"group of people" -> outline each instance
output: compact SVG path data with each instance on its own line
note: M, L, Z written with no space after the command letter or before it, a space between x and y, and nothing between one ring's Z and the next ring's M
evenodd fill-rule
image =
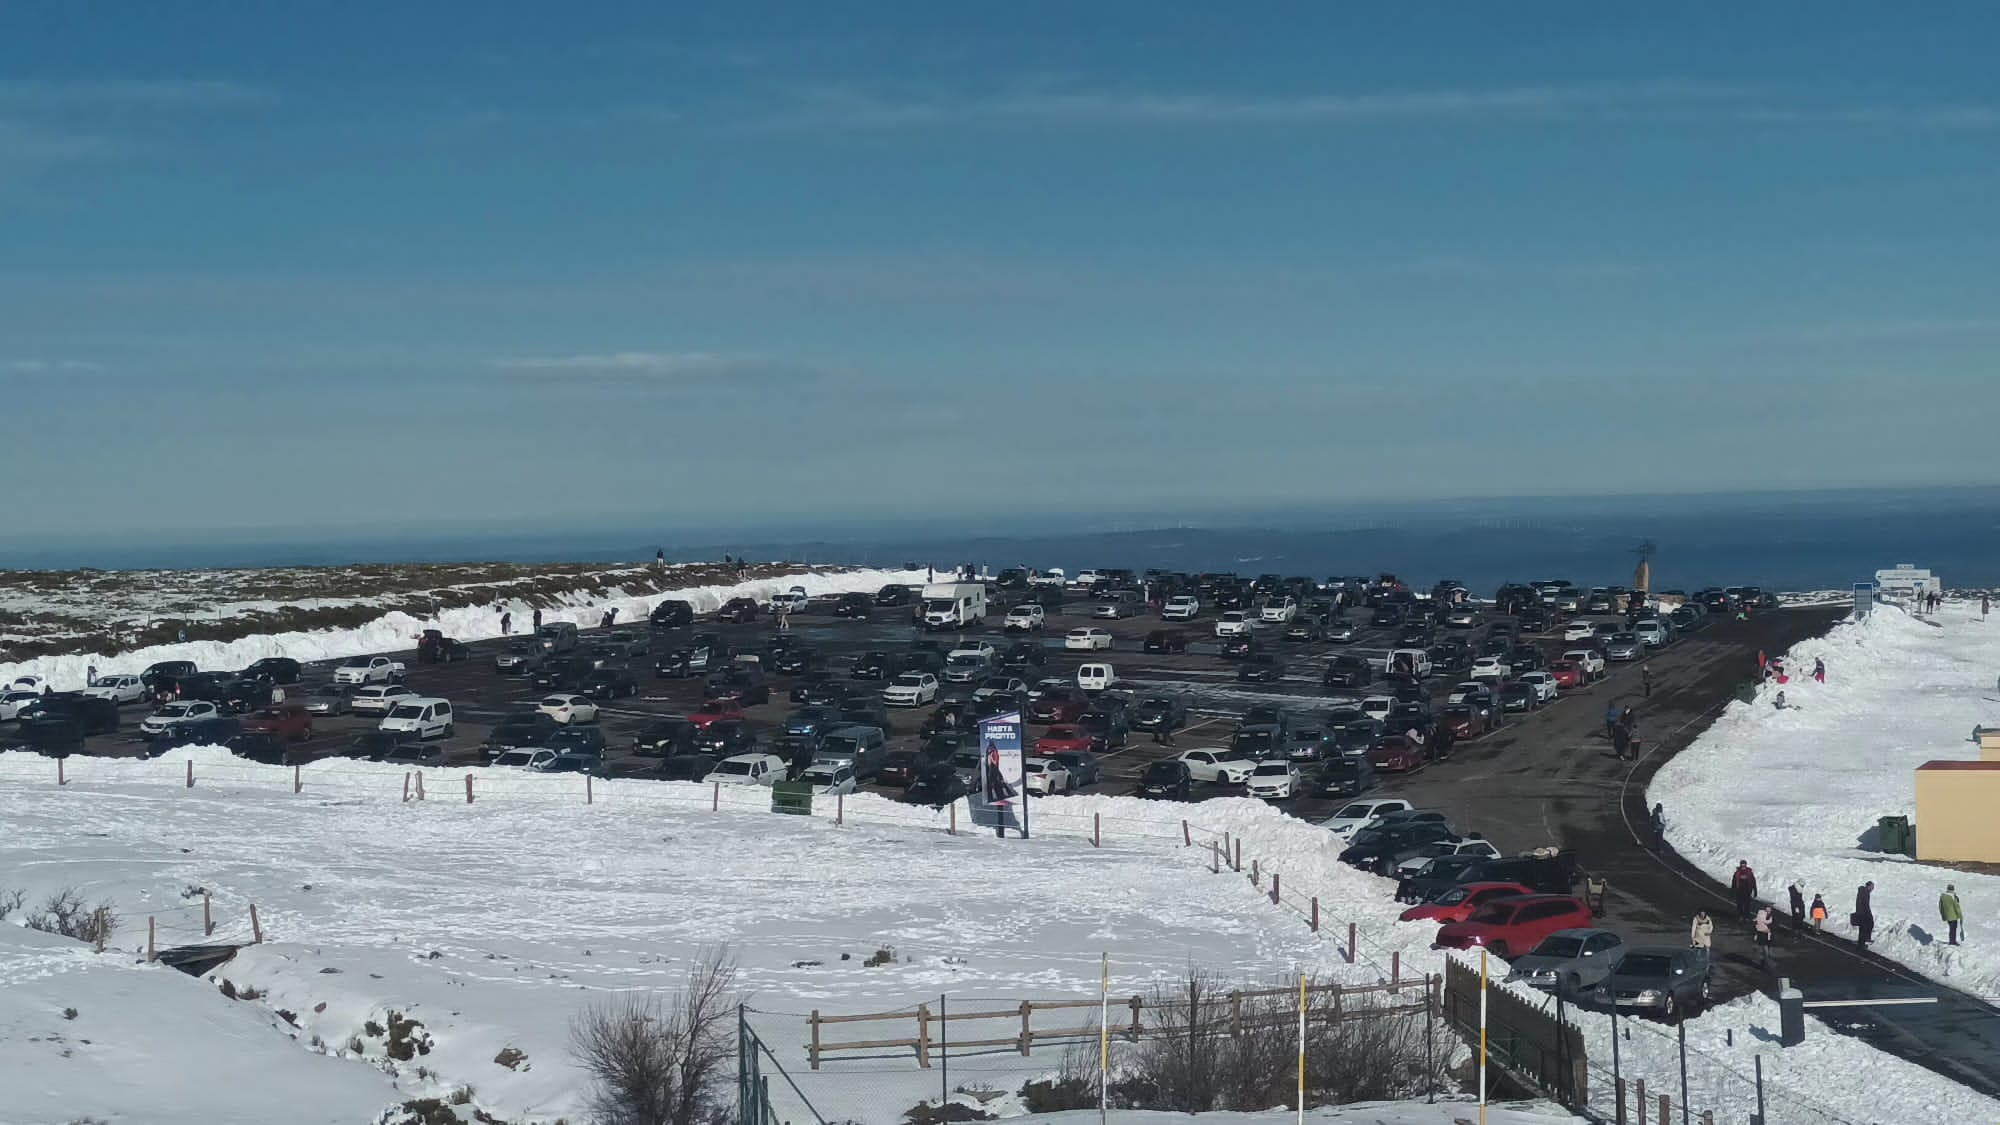
M1636 709L1613 702L1607 708L1605 719L1607 736L1612 743L1619 760L1629 760L1636 755L1635 735L1637 719Z
M511 636L512 615L510 611L502 610L500 616L500 626L503 636ZM542 624L542 612L540 608L535 608L532 613L532 631L539 634ZM615 615L615 610L607 614L604 624L608 626Z
M1943 600L1942 592L1913 593L1912 604L1917 613L1928 613L1935 614L1940 607ZM1982 596L1982 615L1984 615L1986 602Z
M1730 881L1739 920L1750 921L1761 956L1767 964L1776 925L1773 905L1758 900L1756 875L1747 860L1740 860ZM1800 886L1795 882L1787 887L1790 913L1794 928L1802 931L1809 925L1815 931L1823 931L1830 912L1821 894L1815 893L1808 904ZM1875 920L1872 908L1872 895L1875 885L1871 879L1858 887L1848 923L1855 928L1857 946L1865 948L1873 939ZM1938 913L1948 932L1948 945L1960 945L1964 921L1963 909L1954 885L1949 883L1939 898ZM1697 913L1691 927L1691 944L1706 949L1710 943L1714 922L1705 911ZM1656 820L1663 814L1659 806L1655 807Z

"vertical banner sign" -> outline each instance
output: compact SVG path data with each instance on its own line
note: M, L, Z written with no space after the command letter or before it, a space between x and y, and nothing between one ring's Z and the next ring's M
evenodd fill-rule
M981 762L978 788L970 797L971 814L975 824L1000 830L1000 834L1011 828L1024 838L1029 834L1024 770L1021 715L1014 711L982 720L978 725Z
M1875 590L1875 584L1871 582L1858 582L1853 584L1854 618L1858 620L1868 617L1871 611L1874 600Z

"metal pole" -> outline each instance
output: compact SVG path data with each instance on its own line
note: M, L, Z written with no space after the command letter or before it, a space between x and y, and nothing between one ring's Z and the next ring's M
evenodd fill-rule
M939 1003L939 1026L940 1044L939 1053L941 1065L941 1086L940 1107L949 1100L949 1063L948 1044L949 1040L946 996L941 993Z
M1559 980L1556 990L1556 1001L1557 1035L1556 1050L1559 1079L1559 1104L1569 1105L1566 1095L1569 1089L1567 1082L1569 1074L1567 1055L1567 1042L1565 1012L1565 1001L1563 987Z
M1434 1015L1437 1005L1437 998L1435 986L1431 976L1426 974L1426 1042L1427 1104L1434 1104L1436 1091Z
M1108 1019L1108 952L1101 955L1100 1002L1100 1124L1106 1120L1108 1101L1108 1072L1109 1050Z
M1757 1114L1754 1125L1765 1125L1766 1115L1762 1075L1761 1055L1754 1055L1756 1092L1757 1102Z
M1683 1125L1689 1125L1690 1117L1688 1102L1688 1088L1685 1031L1685 1021L1677 1025L1680 1066L1681 1102Z
M1620 1061L1618 1014L1615 993L1611 996L1610 1016L1613 1027L1612 1049L1614 1069L1614 1088L1622 1083L1622 1073ZM1625 1125L1621 1115L1617 1125Z
M1479 1125L1486 1125L1488 1032L1487 1023L1487 1011L1488 961L1486 949L1482 946L1480 953L1480 1010L1479 1077Z
M1306 1023L1307 1001L1307 979L1302 972L1299 977L1297 1106L1297 1125L1303 1125L1306 1094Z

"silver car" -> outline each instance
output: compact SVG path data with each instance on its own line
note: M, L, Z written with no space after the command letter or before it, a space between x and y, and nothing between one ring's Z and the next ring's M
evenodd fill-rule
M1352 623L1344 621L1334 621L1326 626L1324 633L1324 639L1329 642L1338 643L1351 643L1357 637L1357 629Z
M1604 983L1616 970L1626 948L1621 937L1607 930L1577 928L1558 931L1543 939L1531 952L1514 960L1507 980L1523 981L1539 988L1559 991L1568 996L1577 996Z
M1604 654L1609 661L1627 662L1639 659L1644 653L1646 645L1635 633L1621 632L1612 635L1604 644Z

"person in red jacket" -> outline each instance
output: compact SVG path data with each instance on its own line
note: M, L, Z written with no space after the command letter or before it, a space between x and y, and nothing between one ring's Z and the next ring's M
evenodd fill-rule
M1747 919L1752 915L1757 892L1756 876L1746 860L1741 860L1732 877L1731 884L1740 918Z

